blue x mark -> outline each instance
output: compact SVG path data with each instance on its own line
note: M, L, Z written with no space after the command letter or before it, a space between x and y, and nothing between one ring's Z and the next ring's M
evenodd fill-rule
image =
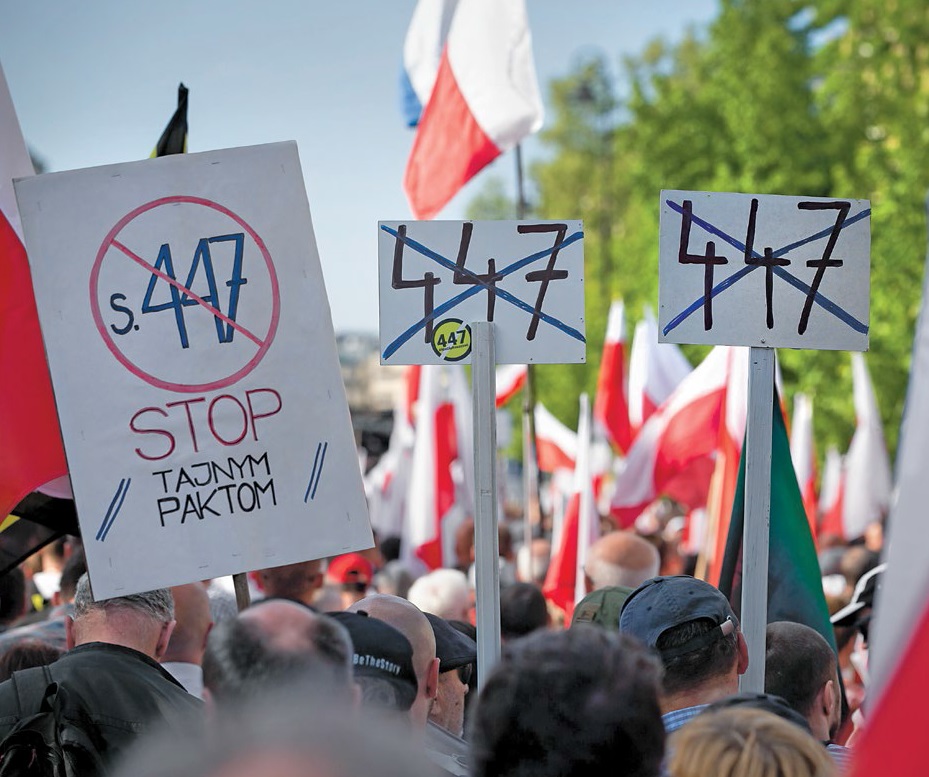
M474 284L465 291L436 307L431 314L422 318L406 330L388 345L383 354L383 358L387 359L412 337L424 329L427 324L451 310L464 301L486 289L493 289L500 298L532 315L537 314L539 318L580 342L585 343L586 339L582 333L558 319L535 308L504 289L493 286L493 282L482 279L472 270L458 267L456 263L443 256L408 236L401 237L397 231L385 225L381 225L381 229L425 257L445 268L466 275ZM516 261L505 267L497 274L501 277L505 277L541 259L548 258L557 247L559 251L584 237L583 231L578 231L565 238L560 244L532 254Z
M867 334L868 326L857 319L818 291L814 296L814 301L819 305L858 333ZM692 221L709 233L718 237L744 254L745 248L744 244L698 216L692 214ZM711 294L714 298L762 265L747 265L713 287ZM667 334L681 324L692 314L703 307L705 301L702 295L668 323L663 329L663 334ZM797 248L828 236L832 230L832 226L793 243L785 246L773 252L772 257L778 258ZM811 290L809 286L782 267L774 266L773 273L807 295ZM868 208L845 220L842 229L870 216L872 210ZM682 206L670 200L666 200L666 204L679 214L683 214ZM753 250L752 255L760 260L762 255Z

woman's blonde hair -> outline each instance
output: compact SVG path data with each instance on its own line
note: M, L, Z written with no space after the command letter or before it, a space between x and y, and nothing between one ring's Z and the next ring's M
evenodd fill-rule
M825 747L796 725L766 711L732 708L700 714L674 734L669 742L669 771L672 777L831 777L836 773L834 764Z

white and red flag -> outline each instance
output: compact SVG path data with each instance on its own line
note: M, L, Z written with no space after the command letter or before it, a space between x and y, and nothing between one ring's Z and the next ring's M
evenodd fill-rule
M454 565L454 533L460 524L471 512L471 496L473 492L473 448L470 401L466 378L461 365L422 366L415 416L415 437L406 506L406 515L401 536L401 551L404 559L417 559L430 569Z
M626 333L624 317L624 306L622 301L612 302L608 316L608 320L598 378L593 414L594 423L599 433L613 446L622 452L627 452L632 440L627 399L625 359L626 360Z
M575 603L586 594L583 568L586 562L588 549L599 536L599 517L596 510L590 463L591 436L590 429L590 418L587 395L582 393L580 401L577 460L574 472L572 493L565 512L560 532L553 550L549 567L543 586L543 592L546 597L565 612L566 623L570 623Z
M634 438L648 419L660 405L664 403L693 369L676 344L658 342L658 328L651 309L646 306L643 319L638 322L634 331L630 355L628 390L628 411L632 434Z
M635 440L626 458L624 470L618 476L610 510L624 528L630 526L644 509L661 495L665 495L693 509L706 505L710 481L713 471L731 366L730 362L747 357L747 350L717 345L704 360L678 387L671 396L649 419Z
M68 474L41 334L31 279L12 182L14 178L30 176L34 173L3 73L0 68L0 375L0 473L0 518L4 518L23 497L47 483Z
M929 531L929 479L926 474L926 463L929 459L929 295L929 277L927 273L924 282L923 302L912 353L912 365L898 450L896 476L896 497L890 512L884 556L887 566L882 583L877 589L873 620L869 629L869 675L863 735L857 742L849 774L853 777L874 777L890 773L898 777L916 777L926 773L924 750L926 699L929 695L929 566L926 562Z
M537 458L539 470L551 473L559 469L574 469L578 453L578 441L577 434L559 421L540 402L536 402L534 412Z
M879 411L873 387L863 354L852 353L853 384L856 427L846 458L843 500L843 525L845 537L850 540L862 536L869 523L881 519L889 508L892 486L892 475Z
M813 411L812 400L804 393L797 393L794 397L794 409L790 434L790 451L806 513L814 542L817 538L817 518L816 465L813 424Z
M474 175L498 156L514 147L525 137L542 127L543 109L533 58L531 37L524 0L460 0L454 9L432 87L418 124L417 131L404 176L404 188L416 219L432 219ZM422 25L425 49L434 46L436 23ZM439 14L431 14L441 30L446 18ZM417 43L408 34L404 49L416 48ZM415 38L419 26L412 25L410 32ZM434 6L436 0L420 0Z
M844 476L844 459L834 446L830 446L826 451L818 505L820 516L817 535L823 537L832 535L845 540L845 535L842 518L843 506Z
M496 368L495 380L496 384L495 397L496 408L502 407L526 385L528 370L527 365L502 365Z

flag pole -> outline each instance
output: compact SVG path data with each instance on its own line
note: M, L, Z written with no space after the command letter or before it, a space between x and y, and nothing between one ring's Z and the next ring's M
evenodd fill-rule
M495 349L493 323L484 321L471 323L472 343L473 435L474 439L475 577L478 682L480 691L500 657L501 645L499 579L499 556L496 467Z
M534 384L534 365L528 363L523 399L523 460L524 544L530 549L533 538L533 526L541 524L541 502L540 504L536 435L534 416L535 401ZM516 203L516 215L518 220L526 219L527 205L525 194L521 144L516 144L515 151L517 198Z
M741 629L748 646L749 666L740 679L740 692L763 692L767 617L768 562L770 537L771 459L772 452L773 400L775 352L773 348L751 346L749 360L748 407L746 441L745 502L745 525L743 539Z

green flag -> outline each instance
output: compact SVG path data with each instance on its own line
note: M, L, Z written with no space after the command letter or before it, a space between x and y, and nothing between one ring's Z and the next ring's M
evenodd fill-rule
M187 137L188 129L187 118L188 90L182 82L178 88L178 101L177 108L158 141L151 157L158 157L172 154L187 153Z
M786 620L804 624L818 631L835 650L836 644L822 585L821 572L790 453L788 437L776 390L772 408L773 418L771 473L770 533L768 578L768 623ZM744 526L745 450L743 445L732 515L722 565L719 588L728 597L736 614L740 612L742 581L742 543Z

